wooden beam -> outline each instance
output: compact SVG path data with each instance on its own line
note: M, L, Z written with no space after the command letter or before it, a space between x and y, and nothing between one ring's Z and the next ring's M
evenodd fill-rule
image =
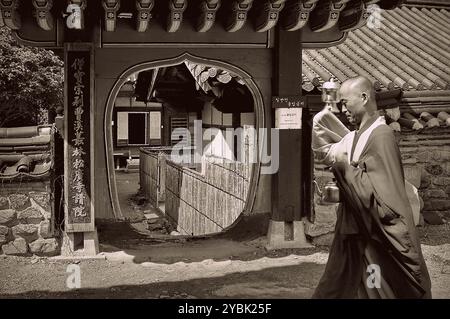
M282 13L282 25L285 30L292 31L298 30L305 26L309 20L310 14L315 7L319 0L289 0L286 5L286 7Z
M226 15L225 29L229 32L235 32L241 29L244 25L247 20L249 10L251 9L254 0L234 0L231 4Z
M258 2L258 6L255 8L256 14L255 28L257 32L265 32L271 29L277 24L281 11L284 7L286 0L266 0Z
M169 3L169 14L167 22L167 29L166 27L167 32L175 32L180 28L183 18L183 14L186 9L187 5L187 1L185 0L171 0Z
M105 13L105 29L108 33L109 32L115 31L116 26L117 14L118 9L119 11L120 5L120 0L103 0L102 3Z
M2 14L3 22L7 27L13 30L16 30L20 29L21 25L21 19L18 11L19 1L17 0L0 0L0 10Z
M140 32L144 32L148 29L148 24L151 18L151 11L153 8L154 4L154 0L136 0L136 4L137 14L136 18L137 20L137 31Z
M196 28L197 32L205 32L209 30L213 25L216 19L217 12L221 5L221 0L204 0L200 2L200 14L197 19Z
M315 32L320 32L325 31L331 28L336 25L339 19L341 13L344 9L350 0L326 0L320 2L316 7L311 14L310 21L311 30Z

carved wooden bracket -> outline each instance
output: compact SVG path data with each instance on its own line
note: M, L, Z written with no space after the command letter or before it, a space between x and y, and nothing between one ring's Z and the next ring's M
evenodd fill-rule
M3 21L6 26L11 29L16 30L20 29L21 25L21 19L19 14L17 10L19 4L19 0L0 0L0 10L2 14Z
M253 0L236 0L231 3L231 7L227 15L227 19L225 23L225 27L226 31L231 32L235 32L241 29L244 25L247 19L248 13L252 6Z
M309 19L310 13L316 6L316 5L319 0L292 0L287 2L286 7L282 14L282 24L283 28L289 31L294 31L302 28L307 23Z
M50 11L53 5L53 0L33 0L33 5L35 9L37 23L42 29L48 31L53 29L53 21L54 23L53 17Z
M183 18L183 14L186 9L187 5L187 1L185 0L171 0L169 4L169 14L167 24L167 32L175 32L180 28Z
M219 8L220 8L221 2L220 0L204 0L200 2L200 7L201 13L197 21L196 26L196 30L199 32L205 32L209 30L213 25L216 19L216 14Z
M336 25L339 19L341 11L342 12L346 6L346 4L351 0L328 0L326 1L321 1L314 11L311 13L310 22L311 29L316 32L321 32L329 29Z
M136 4L137 14L136 18L137 20L137 31L140 32L144 32L148 29L148 24L151 18L151 11L153 8L154 4L154 0L136 0Z
M265 0L264 3L258 6L256 20L256 32L265 32L269 30L277 24L279 18L280 12L284 7L286 0Z
M105 13L105 30L109 32L114 31L116 27L117 13L120 7L120 0L103 0L102 3Z
M373 0L371 1L357 1L350 3L346 6L345 10L342 11L340 19L338 24L341 31L350 31L361 27L366 24L369 17L370 17L371 13L367 8L368 5L377 3L377 0Z

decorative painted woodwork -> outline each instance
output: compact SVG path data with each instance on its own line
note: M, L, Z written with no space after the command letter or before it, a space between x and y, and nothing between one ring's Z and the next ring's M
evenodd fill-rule
M183 14L187 7L187 1L185 0L171 0L169 3L169 13L167 21L167 32L174 32L178 31L181 25L183 18Z
M286 7L282 13L282 25L284 29L290 31L294 31L300 29L306 25L309 19L311 13L317 5L318 0L292 0L287 2Z
M105 15L105 30L109 32L115 31L116 27L117 13L120 7L120 0L103 0L102 3L105 12L104 17Z
M274 27L277 23L280 15L281 10L284 8L286 0L265 0L267 1L262 1L262 5L259 1L258 6L255 8L257 12L256 15L255 28L257 32L265 32L269 30Z
M21 19L18 11L19 1L17 0L0 0L0 11L2 15L3 21L4 24L9 28L13 30L17 30L20 29L21 25Z
M217 12L221 5L221 0L204 0L200 2L200 9L201 13L198 18L196 25L197 32L205 32L209 30L213 25L216 19Z
M310 22L310 26L313 31L318 32L322 32L327 30L331 28L336 25L340 17L341 12L343 11L347 4L351 0L327 0L325 1L321 1L314 11L311 13Z
M44 30L48 31L53 29L53 24L54 22L53 17L50 11L53 5L53 0L33 0L33 5L35 9L36 19L39 26Z
M149 22L152 16L151 14L151 10L153 9L154 4L154 0L136 0L136 6L137 14L136 18L137 24L137 31L140 32L144 32L147 30Z
M340 30L345 31L349 31L361 28L363 26L368 23L368 20L371 14L376 14L375 10L382 10L377 6L375 4L377 0L372 0L370 1L357 1L349 3L346 7L342 12L341 17L338 24Z
M252 8L253 0L236 0L231 3L225 24L225 29L229 32L235 32L241 29L244 25L247 20L249 10Z

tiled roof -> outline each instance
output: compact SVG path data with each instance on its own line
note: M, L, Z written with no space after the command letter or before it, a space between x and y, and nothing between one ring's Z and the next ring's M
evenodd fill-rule
M362 75L368 77L379 92L379 107L389 109L386 116L392 128L397 131L414 130L450 126L450 50L450 8L442 6L438 9L429 6L423 7L420 1L410 1L408 5L381 13L382 19L381 28L371 28L367 25L357 30L351 31L344 42L334 47L314 50L303 50L303 90L312 91L316 88L320 90L322 83L333 77L341 82L351 77ZM398 94L399 89L402 94Z
M53 165L52 161L53 157L53 132L51 126L31 126L33 127L0 128L0 180L20 178L21 179L47 177Z
M413 91L430 90L440 92L450 90L450 75L448 71L450 67L450 11L446 9L425 8L405 6L396 9L382 12L381 28L371 28L367 25L357 30L349 32L347 39L341 44L330 48L303 51L303 89L310 92L332 76L336 77L339 81L358 75L363 75L371 79L377 89L391 90L399 88L405 91Z

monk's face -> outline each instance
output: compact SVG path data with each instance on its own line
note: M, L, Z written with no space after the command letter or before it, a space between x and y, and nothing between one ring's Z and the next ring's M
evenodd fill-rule
M351 86L344 83L341 87L340 92L342 107L342 111L346 116L350 123L359 126L362 120L364 115L366 112L364 100L361 96L362 92L356 88Z

